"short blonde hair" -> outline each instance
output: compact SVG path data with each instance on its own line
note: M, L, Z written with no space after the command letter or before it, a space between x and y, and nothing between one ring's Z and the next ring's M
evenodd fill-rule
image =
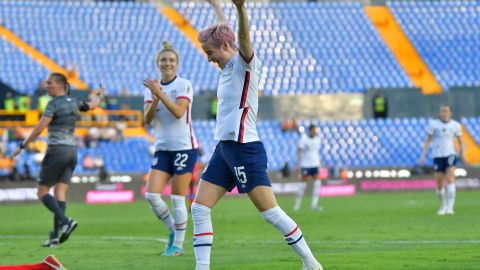
M172 52L175 54L177 61L178 64L179 60L178 52L174 49L172 44L168 41L163 41L162 44L162 48L158 53L156 59L157 68L159 66L158 63L159 63L161 54L165 52Z

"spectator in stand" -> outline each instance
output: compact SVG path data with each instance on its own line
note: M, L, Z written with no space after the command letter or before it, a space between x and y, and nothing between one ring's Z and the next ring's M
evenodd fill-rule
M125 118L125 116L120 116L119 120L115 122L115 128L117 132L117 140L122 141L124 140L124 130L127 128L128 124Z
M18 111L22 113L26 113L31 107L31 100L30 96L26 95L20 95L22 96L18 96L17 101L17 107Z
M102 128L100 132L101 135L100 140L103 141L117 141L117 131L115 127L108 126L103 128Z
M290 118L285 120L281 122L281 128L282 132L291 131L297 131L297 130L299 126L297 122L294 118Z
M8 179L13 180L12 176L14 171L15 166L15 162L14 159L11 158L6 156L3 151L4 150L0 149L0 179L5 180L3 179Z
M83 159L82 164L83 169L87 171L91 171L95 169L95 166L94 161L92 155L88 154L87 153Z
M4 104L4 110L8 113L13 113L15 110L15 98L12 93L13 92L7 92L5 97Z
M84 143L87 148L95 148L98 146L98 142L100 139L100 129L97 127L90 127L86 136L84 136Z
M374 96L372 104L373 106L373 112L374 118L387 118L388 114L388 103L386 97L385 97L380 93L379 93Z

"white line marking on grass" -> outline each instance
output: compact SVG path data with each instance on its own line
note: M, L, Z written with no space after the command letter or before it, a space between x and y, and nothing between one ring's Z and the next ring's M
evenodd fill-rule
M328 240L324 241L320 240L309 240L308 244L322 245L323 244L373 244L396 245L413 245L424 244L429 245L434 244L434 245L455 244L480 244L480 240L472 239L474 240L332 240L334 241ZM254 241L238 241L238 240L234 243L241 244L251 243L264 244L280 244L285 242L283 241L276 240Z
M75 236L75 239L84 240L94 240L117 241L135 241L139 242L146 241L152 241L168 243L168 239L162 238L145 237L123 236ZM34 239L45 238L45 236L35 235L0 235L0 239Z
M308 243L317 245L332 244L373 244L396 245L419 245L417 244L431 245L466 244L480 244L480 239L470 239L468 240L309 240ZM167 243L169 239L141 236L74 236L75 239L93 241L91 240L114 241L150 242L152 241L157 242ZM0 235L0 239L42 239L46 236L36 235ZM250 241L252 240L244 241L238 240L233 243L240 244L256 243L259 244L281 244L286 242L277 240L268 240ZM191 242L187 240L184 242Z

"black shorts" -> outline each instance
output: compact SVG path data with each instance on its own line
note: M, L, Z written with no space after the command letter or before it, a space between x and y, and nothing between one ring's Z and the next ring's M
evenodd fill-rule
M435 172L446 172L446 170L450 167L456 166L458 162L458 157L455 155L449 155L451 156L434 158L433 162L434 164L434 168Z
M71 180L72 175L77 162L77 151L76 146L64 145L49 145L45 156L42 162L41 167L39 178L39 185L52 186L58 183L64 183L69 184Z

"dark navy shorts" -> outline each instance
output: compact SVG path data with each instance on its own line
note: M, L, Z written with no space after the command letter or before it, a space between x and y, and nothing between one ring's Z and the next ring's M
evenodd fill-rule
M267 165L268 159L262 142L259 141L247 143L240 143L233 141L220 141L217 145L215 150L202 176L203 180L222 187L230 191L236 186L240 193L247 193L257 186L271 186L267 171Z
M159 170L167 173L173 175L180 175L186 173L192 173L197 159L197 149L189 149L191 150L171 151L162 151L162 150L155 152L154 157L152 163L151 169Z
M302 177L306 177L311 176L315 179L318 178L319 171L318 167L311 167L307 168L301 168L301 173Z
M458 157L455 155L451 155L447 157L442 157L434 158L433 162L434 164L434 168L435 172L446 172L446 171L449 167L456 166L458 163Z

